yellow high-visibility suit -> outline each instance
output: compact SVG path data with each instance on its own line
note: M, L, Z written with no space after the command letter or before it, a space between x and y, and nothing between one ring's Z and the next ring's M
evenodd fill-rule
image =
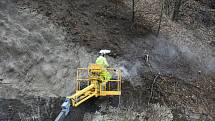
M102 77L102 81L105 82L111 79L112 78L111 74L106 70L108 69L106 69L109 65L105 57L101 56L99 56L96 60L96 64L97 64L101 65L103 69L102 70L101 74L99 75Z

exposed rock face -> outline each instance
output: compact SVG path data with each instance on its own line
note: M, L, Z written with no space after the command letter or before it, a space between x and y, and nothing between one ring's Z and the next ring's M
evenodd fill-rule
M73 91L74 85L75 80L76 68L80 66L85 66L95 57L91 54L86 52L82 47L77 46L68 49L66 46L66 34L61 27L58 27L48 21L48 18L29 9L23 9L17 8L16 4L10 1L1 1L1 5L5 7L0 7L1 11L1 42L1 52L1 61L0 65L1 69L1 78L3 79L2 83L12 83L12 88L17 88L23 91L28 91L33 94L38 95L57 96L62 95L67 95Z

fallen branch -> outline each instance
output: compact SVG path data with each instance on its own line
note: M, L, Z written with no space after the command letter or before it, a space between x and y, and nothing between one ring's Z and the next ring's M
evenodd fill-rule
M153 92L153 88L156 80L159 76L158 74L154 79L152 84L150 93L150 97L148 101L148 106L151 99Z

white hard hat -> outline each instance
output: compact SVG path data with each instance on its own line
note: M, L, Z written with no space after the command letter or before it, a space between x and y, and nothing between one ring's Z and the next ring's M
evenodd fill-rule
M100 52L98 53L103 54L107 54L111 52L111 50L100 50Z

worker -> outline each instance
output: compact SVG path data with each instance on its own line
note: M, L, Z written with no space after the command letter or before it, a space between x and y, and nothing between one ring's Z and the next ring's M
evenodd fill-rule
M110 50L102 50L98 53L100 53L100 55L96 60L96 64L103 66L102 67L102 71L100 75L102 79L102 82L106 82L111 79L111 74L107 71L107 67L109 67L109 65L106 58L105 59L105 54L110 53Z

